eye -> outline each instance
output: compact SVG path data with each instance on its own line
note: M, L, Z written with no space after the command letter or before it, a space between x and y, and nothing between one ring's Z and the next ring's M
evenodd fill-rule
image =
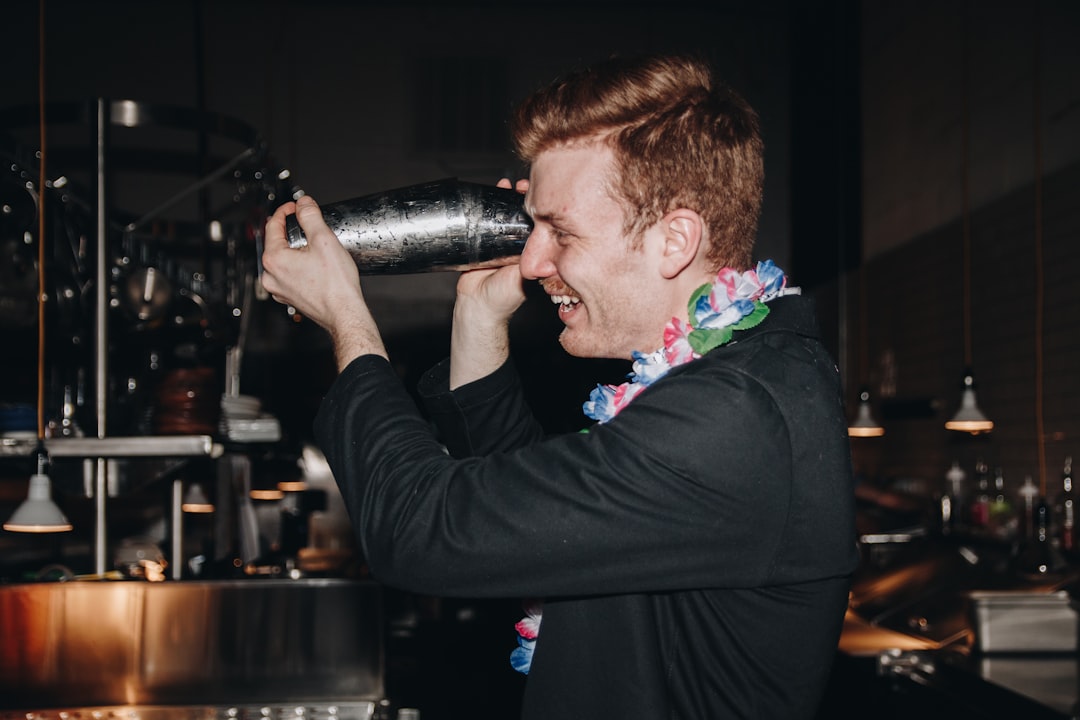
M564 246L572 238L572 234L556 226L551 226L550 232L552 239L557 243Z

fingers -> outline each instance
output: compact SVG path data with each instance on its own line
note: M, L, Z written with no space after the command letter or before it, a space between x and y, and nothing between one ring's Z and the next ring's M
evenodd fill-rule
M284 304L288 304L279 294L282 290L276 276L279 259L284 262L286 257L282 254L290 251L287 240L285 220L286 216L295 212L295 203L287 202L278 207L273 214L267 221L265 226L264 243L261 261L263 270L260 274L260 281L266 291L273 296L276 301Z
M509 178L504 177L499 180L496 185L501 188L508 189L514 188L519 193L524 194L527 192L529 185L529 180L524 178L518 180L512 184Z
M279 206L265 224L264 253L268 250L276 250L287 246L287 241L285 219L287 215L295 213L297 204L293 202L287 202Z
M318 242L326 239L325 233L333 234L327 226L318 203L312 197L305 195L296 201L296 218L309 242Z

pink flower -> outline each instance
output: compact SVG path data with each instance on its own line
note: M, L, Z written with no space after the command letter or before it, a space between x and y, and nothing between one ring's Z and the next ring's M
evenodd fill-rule
M540 614L529 613L515 624L515 629L519 635L528 640L534 640L538 635L542 618Z
M616 388L615 393L612 400L614 408L616 414L623 409L647 387L640 383L624 383Z
M755 270L748 270L742 274L730 268L723 268L718 272L716 290L725 289L728 301L739 299L753 300L758 298L764 290L763 284L759 279ZM716 303L716 309L719 311L723 309L722 305Z
M522 602L523 609L525 612L525 616L515 624L515 629L519 635L528 640L534 640L538 635L542 621L543 605L543 601L538 599L527 599Z
M688 362L696 357L688 339L690 333L693 329L691 325L674 317L671 322L664 329L664 342L665 356L669 365L673 367Z

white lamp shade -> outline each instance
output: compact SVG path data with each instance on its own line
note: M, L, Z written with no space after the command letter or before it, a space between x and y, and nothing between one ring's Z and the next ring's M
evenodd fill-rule
M3 525L4 529L13 532L45 533L71 531L72 526L58 506L51 500L51 484L48 475L40 474L31 475L27 499L16 510L8 521Z
M963 389L960 407L952 419L946 422L945 427L950 430L966 432L977 434L991 431L994 426L993 422L986 417L977 405L974 387L968 386Z
M871 414L869 403L864 401L859 404L855 420L849 425L848 432L850 437L879 437L884 435L885 431L883 427L876 423Z
M215 507L208 498L199 483L192 483L188 488L183 498L181 508L183 512L190 513L214 513Z
M855 418L849 425L848 431L849 437L879 437L885 434L884 428L876 422L872 416L868 390L864 389L860 392L860 399Z

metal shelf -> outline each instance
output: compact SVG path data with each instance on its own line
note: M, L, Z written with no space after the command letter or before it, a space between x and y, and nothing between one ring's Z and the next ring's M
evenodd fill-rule
M219 457L224 449L208 435L179 435L175 436L144 436L93 438L48 438L43 442L50 457L57 458L176 457ZM30 456L37 447L37 438L5 437L0 439L0 457Z

